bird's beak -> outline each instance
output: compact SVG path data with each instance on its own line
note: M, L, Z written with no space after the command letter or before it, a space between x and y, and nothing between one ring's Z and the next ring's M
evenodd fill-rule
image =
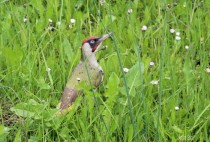
M102 47L100 47L101 43L108 38L111 37L112 33L112 32L109 33L104 35L100 37L97 41L97 43L98 47L95 52L99 51L100 50L105 49Z
M112 31L111 33L106 34L100 37L98 40L99 43L103 42L103 41L108 38L112 35Z

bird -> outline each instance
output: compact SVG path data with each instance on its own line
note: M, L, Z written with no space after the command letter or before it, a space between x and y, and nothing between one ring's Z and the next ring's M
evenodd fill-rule
M97 61L96 56L96 52L97 52L106 48L108 46L102 46L102 42L111 36L112 33L107 33L109 34L105 34L100 37L94 36L89 37L83 40L81 48L81 59L78 65L76 66L68 80L61 97L60 102L58 106L61 112L68 112L72 110L76 99L78 96L83 94L83 90L81 89L77 89L77 85L81 83L83 81L86 85L91 84L96 88L100 85L103 79L103 70L102 68Z

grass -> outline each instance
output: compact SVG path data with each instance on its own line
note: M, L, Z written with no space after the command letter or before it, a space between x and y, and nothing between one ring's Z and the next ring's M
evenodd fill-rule
M210 65L210 42L209 38L210 22L210 1L175 1L171 0L161 1L148 0L144 2L136 0L132 1L107 1L102 5L97 1L78 1L74 0L48 1L14 1L0 1L1 20L0 61L0 122L0 141L118 141L209 141L210 129L210 102L209 89L210 76L206 70ZM104 81L96 92L92 92L89 87L83 86L85 95L78 98L75 104L75 109L63 116L56 116L56 108L69 75L80 60L80 48L83 38L94 35L99 36L110 31L114 33L113 40L108 40L103 44L109 46L108 50L96 54L104 71ZM175 40L176 33L170 33L171 28L180 33L181 40ZM145 31L140 30L144 24L149 28ZM129 68L128 74L123 72L123 68ZM70 23L71 18L76 20L75 24ZM132 13L128 14L129 8L132 8ZM49 26L54 27L53 31L49 30ZM151 84L155 79L158 84ZM150 62L154 62L154 66L150 66ZM57 21L61 21L61 25L58 25ZM52 25L48 22L52 19ZM22 20L26 18L26 23ZM188 45L189 49L184 48Z

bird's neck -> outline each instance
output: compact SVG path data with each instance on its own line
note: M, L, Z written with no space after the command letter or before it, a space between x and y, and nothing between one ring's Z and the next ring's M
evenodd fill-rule
M86 56L82 58L83 63L85 61L90 65L92 66L90 67L97 68L101 68L97 61L95 54L96 53L90 53L92 54L84 55Z

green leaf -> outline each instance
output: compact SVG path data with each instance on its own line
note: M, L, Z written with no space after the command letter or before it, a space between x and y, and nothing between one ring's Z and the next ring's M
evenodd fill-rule
M63 139L67 139L69 137L69 133L70 129L69 131L68 127L64 127L64 129L63 127L59 134Z
M127 97L126 88L124 86L119 88L120 93L124 95L124 97L125 95L127 99ZM129 92L130 96L133 96L131 97L135 96L136 93L136 89L134 88L130 88Z
M86 132L86 128L84 123L80 118L79 120L79 125L83 134L87 133Z
M143 74L144 66L141 62L141 67L140 66L139 68L139 63L137 62L134 66L130 68L130 69L126 75L126 79L128 87L130 88L139 86L141 82L139 81L141 81L140 78L140 72L141 74ZM140 67L141 69L141 72L140 71ZM143 77L142 75L141 77Z
M112 22L116 20L116 16L111 15L111 20Z
M19 129L15 137L14 142L21 142L21 130Z
M104 19L104 22L102 22L106 24L104 25L109 25L110 23L110 17L112 22L113 22L116 20L116 16L112 15L111 14L111 18L110 15L106 15Z
M63 44L65 56L66 56L68 61L70 62L74 60L71 59L74 57L74 52L73 52L71 44L70 44L68 39L66 38L64 38Z
M76 9L80 9L84 4L84 1L82 0L78 0L75 5Z
M10 110L14 112L15 114L19 116L24 117L32 118L35 114L34 112L28 111L23 109L19 109L14 107L13 106Z
M38 138L35 136L31 136L28 140L28 142L38 142Z
M113 72L110 76L108 82L106 86L107 89L104 95L104 96L109 97L111 97L118 94L119 89L118 88L120 81L119 77L116 75L117 74Z
M0 136L6 134L10 133L9 132L9 128L5 127L1 124L0 125Z
M128 142L132 142L133 136L133 126L131 125L129 126L128 137Z
M94 130L96 137L96 141L103 141L101 135L101 133L100 132L96 126L95 124L94 126Z
M9 128L5 127L4 126L0 124L0 142L5 142L6 141L6 137L9 133Z
M106 74L110 74L114 71L116 72L114 73L119 73L119 64L118 59L116 55L114 55L112 56L107 59L106 66Z
M183 132L178 126L175 125L171 127L173 128L175 132L182 134Z
M9 67L16 65L20 65L23 55L23 53L21 49L19 48L12 48L14 49L7 47L2 49L2 53L6 60L6 65Z
M23 102L22 102L18 104L14 107L10 108L11 111L15 112L16 115L23 117L29 118L40 119L44 117L44 116L48 116L46 114L50 113L48 112L50 111L45 111L45 109L47 105L48 104L41 104L32 99L30 99L27 103Z
M40 77L38 81L38 85L40 88L41 89L48 89L46 90L50 89L50 87L45 81L43 77Z

